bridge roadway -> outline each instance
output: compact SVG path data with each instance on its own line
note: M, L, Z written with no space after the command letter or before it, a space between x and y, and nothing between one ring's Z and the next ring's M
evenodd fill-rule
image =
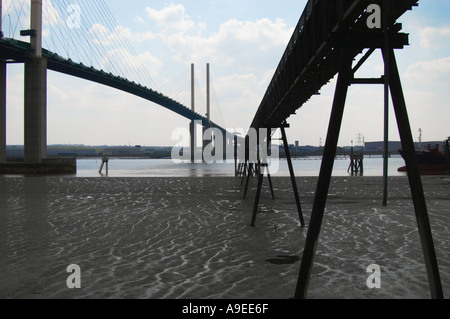
M384 39L382 29L368 29L367 20L369 16L367 9L370 4L378 4L383 9L383 0L333 0L309 0L290 40L251 125L254 129L265 128L275 129L279 127L325 85L338 73L341 48L349 44L354 48L354 58L366 48L372 49L382 47ZM388 9L389 15L388 20L390 31L392 48L401 48L408 43L408 35L400 33L401 25L396 23L397 19L413 7L418 5L418 0L390 0Z
M75 63L70 60L65 59L54 53L47 50L43 49L43 56L47 61L47 68L50 70L80 78L114 88L142 98L162 106L192 121L200 121L204 127L210 127L219 129L223 134L227 131L219 125L213 122L210 123L207 118L193 111L189 108L174 100L160 93L136 83L128 80L94 68L86 66L80 63ZM0 40L0 59L16 62L24 62L29 55L30 47L29 43L16 40L4 38Z

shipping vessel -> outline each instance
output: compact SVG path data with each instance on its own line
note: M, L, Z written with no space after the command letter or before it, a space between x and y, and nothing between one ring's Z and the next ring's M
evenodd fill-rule
M450 174L450 149L449 151L450 136L447 140L440 144L436 144L433 148L430 143L426 149L416 149L416 153L419 170L422 175L446 175ZM397 169L401 172L406 172L407 170L406 166ZM399 149L399 152L404 159L404 151Z

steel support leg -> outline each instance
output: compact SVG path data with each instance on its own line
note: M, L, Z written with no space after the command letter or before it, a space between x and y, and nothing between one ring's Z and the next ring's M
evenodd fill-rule
M389 60L390 70L390 87L398 126L408 173L409 182L411 190L420 237L430 288L432 298L437 299L443 299L443 294L438 266L433 240L432 234L422 182L419 171L411 129L405 101L398 69L394 52L392 49L387 52L383 49L383 54L386 64Z
M286 134L285 129L284 127L281 127L281 132L287 160L291 179L293 189L300 221L302 227L305 227L305 224L301 206L298 190L297 184L293 167Z
M272 199L275 200L275 196L273 186L271 177L268 164L266 163L267 164L263 164L263 166L267 171L268 181L269 179L269 184L271 192Z
M254 205L253 209L253 213L252 217L251 226L254 227L256 223L256 218L258 210L259 201L262 187L264 173L260 171L260 172L258 175L258 183L257 188Z
M244 199L246 198L248 190L250 178L253 176L252 169L253 171L253 166L254 164L249 163L248 168L248 173L246 181L246 184L244 190Z
M246 161L241 165L243 165L242 167L243 171L242 169L241 183L241 187L243 185L247 172L247 161Z
M345 103L348 90L352 77L352 61L351 54L346 55L344 52L341 61L340 69L328 132L315 198L305 246L296 290L295 295L296 300L306 298L316 250L320 233L332 173L343 116Z
M259 172L258 175L258 182L256 194L253 211L251 226L254 227L256 223L256 219L258 210L259 201L263 183L264 174L264 170L267 169L267 173L272 197L273 201L275 198L272 181L271 180L270 172L269 171L268 164L264 163L264 164L259 163L257 172Z

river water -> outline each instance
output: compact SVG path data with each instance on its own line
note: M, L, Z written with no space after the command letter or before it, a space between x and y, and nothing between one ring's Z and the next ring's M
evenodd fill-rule
M109 164L108 177L197 177L220 176L234 176L234 163L210 164L198 163L194 164L188 163L176 164L170 159L118 159L109 159ZM309 157L307 158L293 160L294 169L296 176L318 176L321 164L321 158ZM101 159L78 159L77 164L78 168L76 177L99 177L106 176L106 171L103 167L103 174L99 174L99 169L101 165ZM383 176L383 161L382 157L364 158L364 176ZM282 177L289 176L287 161L282 159L272 163L270 172L272 176L277 176ZM389 161L389 176L405 176L405 173L398 172L398 168L405 165L404 160L400 157L392 157ZM348 176L349 159L336 159L334 166L333 176Z

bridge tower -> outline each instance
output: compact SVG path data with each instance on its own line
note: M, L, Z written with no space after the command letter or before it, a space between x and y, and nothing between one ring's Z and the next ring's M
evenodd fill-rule
M6 62L0 59L0 163L6 162L6 103L6 93L7 73ZM0 0L0 37L3 38L3 33L1 20L2 14L2 0Z
M206 113L207 121L207 125L203 127L203 135L202 142L203 140L202 151L202 158L204 162L205 160L204 155L206 146L213 141L213 137L209 140L205 140L205 133L207 129L211 128L211 120L210 99L210 65L211 64L207 63L206 68L206 99L207 115Z
M191 163L195 163L196 154L197 150L196 131L196 124L194 120L192 120L190 124L190 141L191 159ZM194 64L191 64L191 108L194 113L195 111L195 68Z
M47 61L42 55L42 0L31 0L31 29L29 33L31 38L31 55L25 60L24 103L24 154L26 163L41 163L47 156Z

